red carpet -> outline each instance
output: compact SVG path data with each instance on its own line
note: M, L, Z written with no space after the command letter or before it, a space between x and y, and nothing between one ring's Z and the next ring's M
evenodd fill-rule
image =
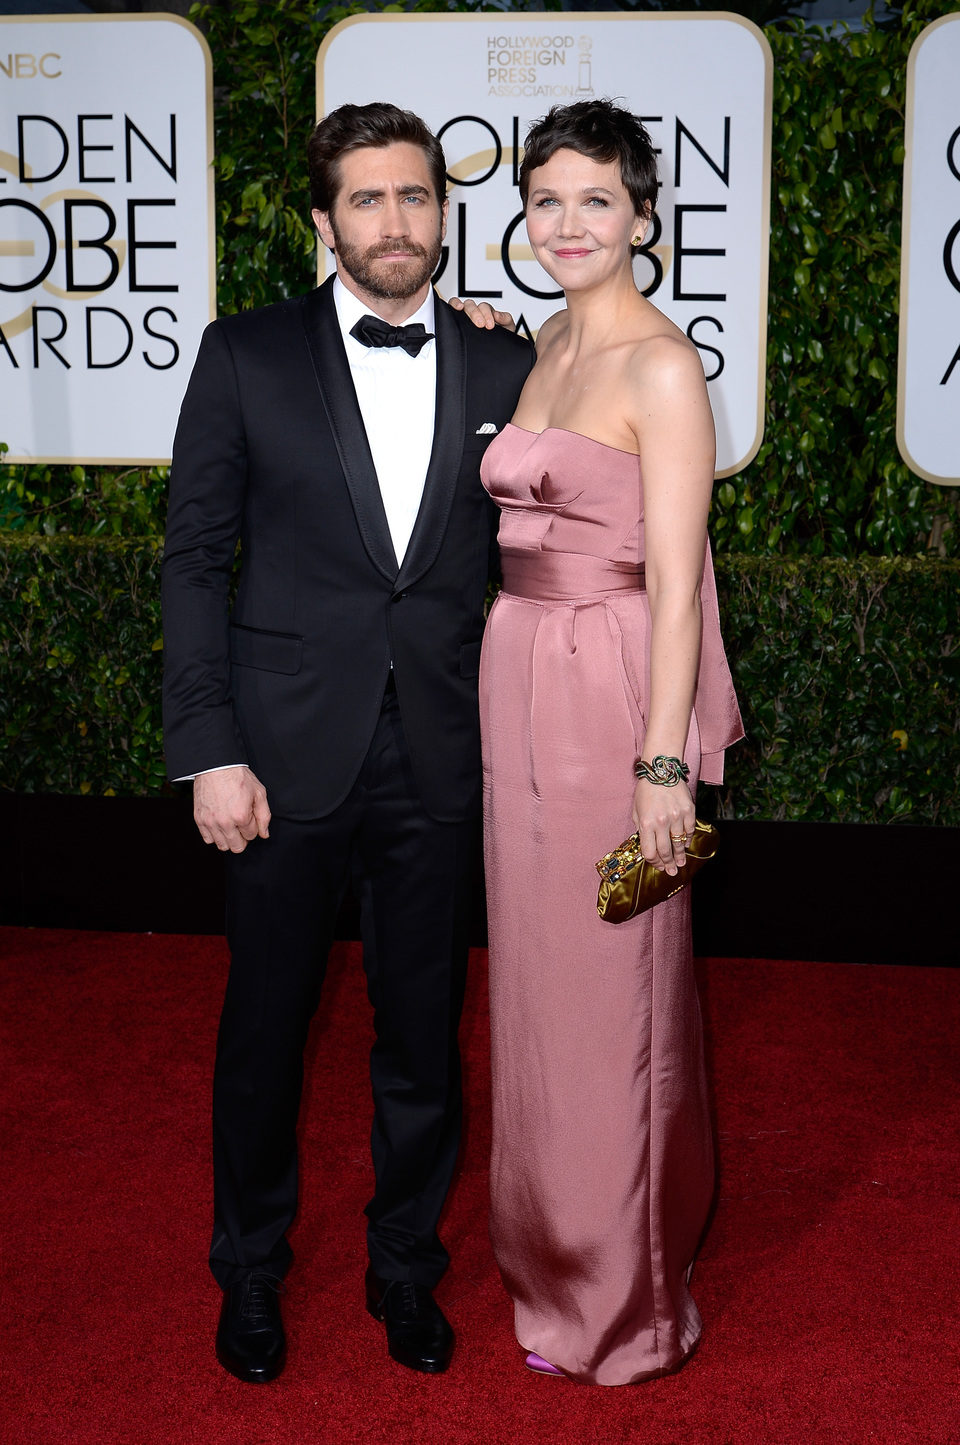
M444 1231L455 1262L438 1294L460 1335L453 1367L443 1378L418 1377L387 1361L382 1332L362 1311L363 1207L369 1192L366 1010L355 944L338 947L312 1050L303 1128L303 1206L285 1312L292 1342L285 1376L268 1387L241 1386L215 1364L212 1345L218 1297L204 1262L210 1205L207 1160L209 1074L226 956L218 939L0 929L0 1044L3 1072L2 1440L10 1445L301 1445L439 1445L443 1442L685 1445L954 1444L960 1440L958 1212L960 1112L955 1064L960 1033L960 971L707 959L701 969L722 1164L716 1216L694 1278L706 1328L701 1351L680 1375L641 1386L599 1391L524 1372L486 1237L487 1073L483 954L476 954L464 1028L470 1118L462 1165Z

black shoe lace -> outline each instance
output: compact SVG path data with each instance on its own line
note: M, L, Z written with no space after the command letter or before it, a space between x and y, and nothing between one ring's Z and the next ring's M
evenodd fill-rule
M420 1293L419 1288L416 1284L409 1282L399 1282L399 1289L401 1296L401 1312L406 1316L417 1316L420 1310Z
M415 1320L419 1318L429 1300L429 1293L423 1286L407 1281L394 1280L389 1282L382 1298L382 1306L387 1307L388 1296L390 1301L389 1308L390 1315L397 1320Z
M257 1273L250 1276L246 1282L239 1313L241 1318L254 1324L261 1322L270 1323L274 1317L275 1309L270 1296L286 1293L281 1278L263 1273Z

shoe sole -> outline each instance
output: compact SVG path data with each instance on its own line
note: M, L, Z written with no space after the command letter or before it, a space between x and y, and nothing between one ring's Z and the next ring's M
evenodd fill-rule
M394 1349L388 1342L388 1353L394 1361L416 1372L434 1375L445 1372L449 1365L450 1361L428 1361L417 1358L406 1357L401 1351Z
M234 1377L242 1382L256 1384L271 1382L281 1374L286 1364L286 1355L281 1356L277 1363L258 1371L252 1371L217 1350L216 1357L222 1368Z

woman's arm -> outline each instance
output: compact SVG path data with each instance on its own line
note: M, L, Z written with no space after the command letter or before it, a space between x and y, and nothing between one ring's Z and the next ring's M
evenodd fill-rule
M698 675L701 635L700 587L715 463L715 431L702 368L695 348L679 339L659 335L637 349L635 409L630 419L638 440L645 502L646 585L652 619L650 695L647 708L643 759L650 764L657 755L683 760ZM635 789L634 814L645 858L674 875L685 859L683 836L692 834L695 818L692 795L684 780L671 787L640 779Z

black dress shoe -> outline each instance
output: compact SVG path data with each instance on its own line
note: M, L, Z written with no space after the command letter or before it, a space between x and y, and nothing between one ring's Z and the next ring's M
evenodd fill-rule
M427 1287L403 1281L381 1279L368 1267L365 1280L367 1309L372 1316L386 1325L389 1355L399 1363L418 1371L431 1374L443 1372L449 1364L454 1344L453 1330Z
M282 1287L281 1281L268 1273L251 1272L243 1281L225 1288L216 1338L216 1355L222 1366L240 1380L253 1383L270 1381L278 1376L284 1367L286 1356L286 1340L280 1313L279 1292Z

